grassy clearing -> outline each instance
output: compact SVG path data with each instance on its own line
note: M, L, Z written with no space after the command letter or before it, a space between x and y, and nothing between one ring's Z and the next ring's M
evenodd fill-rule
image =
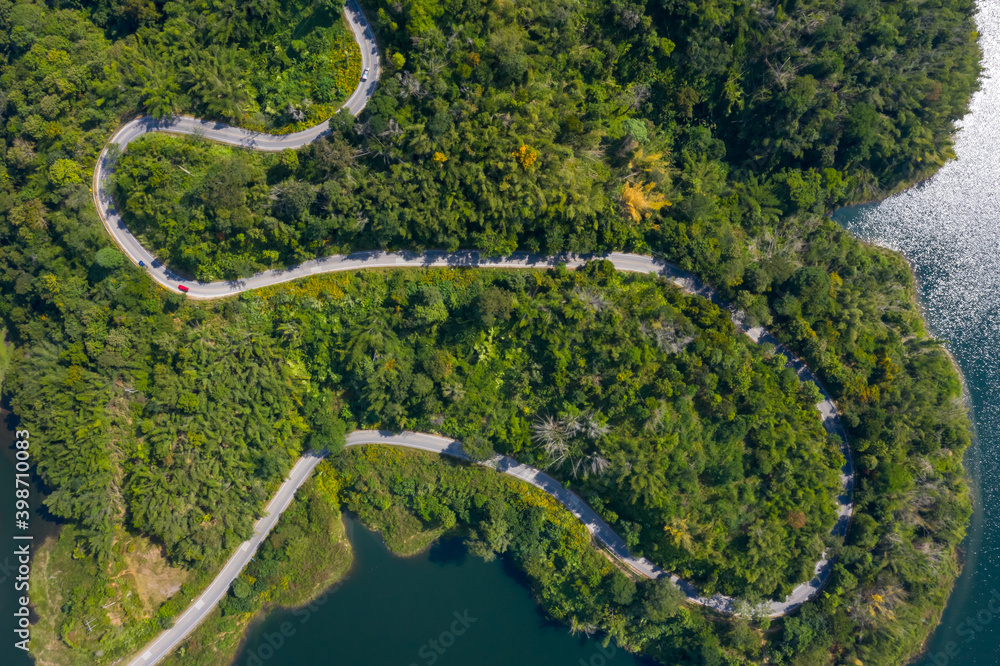
M59 609L63 603L64 591L71 582L68 571L62 570L57 563L58 558L58 538L51 538L42 545L35 556L33 562L34 575L32 600L36 611L40 617L32 632L31 650L37 666L72 666L86 664L85 657L71 650L60 638L60 614Z
M87 665L110 662L130 656L164 627L169 618L185 607L215 575L215 569L192 571L170 566L159 547L145 538L121 534L115 545L117 556L108 564L103 565L84 555L78 546L80 535L74 526L62 526L58 536L49 539L41 546L34 559L33 591L32 600L40 620L33 630L32 651L38 664L56 664L63 666Z
M362 519L365 524L380 533L387 548L396 555L406 557L415 555L425 550L447 531L440 527L427 527L413 514L399 506L394 505L376 513L369 513Z

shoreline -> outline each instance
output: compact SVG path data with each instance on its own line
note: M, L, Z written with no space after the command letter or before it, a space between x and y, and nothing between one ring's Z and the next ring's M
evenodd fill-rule
M348 580L359 564L347 526L349 521L379 537L383 546L393 558L411 559L424 553L440 540L447 538L459 538L463 536L460 529L454 528L434 535L432 539L418 550L404 553L398 552L385 540L383 531L365 522L360 516L345 508L339 508L340 515L339 520L344 529L344 538L348 543L351 560L349 568L338 576L318 585L316 590L306 599L298 603L286 604L269 602L256 611L242 627L240 640L227 664L236 666L236 659L246 650L251 632L258 626L266 621L271 614L277 611L293 612L304 609L314 612L327 601L327 597L333 594ZM423 530L415 535L432 534L435 530Z
M926 307L921 295L920 280L912 260L905 253L860 238L833 217L834 210L827 215L832 220L854 239L863 245L899 258L905 263L912 279L912 284L907 297L918 313L926 334L946 356L960 383L960 401L965 411L972 438L970 444L963 452L959 462L972 508L972 514L966 526L966 534L961 543L954 548L957 570L950 586L945 605L936 610L933 620L934 628L921 644L920 650L906 663L915 664L927 655L931 641L940 629L947 606L966 568L979 555L970 553L965 544L975 532L977 542L982 536L982 500L980 480L978 469L980 455L978 426L974 416L971 394L965 374L947 339L938 336L928 320ZM890 194L880 199L842 207L836 210L875 203L880 203L894 195ZM918 186L927 181L930 177L917 181L913 186Z
M299 603L283 604L269 601L259 609L243 624L240 634L240 639L227 663L235 666L237 657L243 653L246 648L249 635L253 629L265 621L269 615L276 611L287 611L291 612L324 604L328 596L333 593L347 580L358 565L358 561L355 556L354 549L347 534L345 516L347 512L341 510L338 519L344 530L343 538L347 541L349 554L351 559L350 564L347 570L319 584L315 590L306 598ZM175 651L170 657L177 656ZM190 636L187 641L191 640Z
M164 659L163 663L184 663L187 656L192 655L200 663L232 665L245 648L250 632L275 611L294 611L304 609L314 613L340 585L349 578L357 565L353 547L349 537L344 513L338 505L334 509L336 517L322 524L309 521L310 531L304 535L312 548L325 547L331 553L342 548L348 560L345 567L342 554L332 555L316 574L310 589L301 597L294 597L283 603L272 599L287 588L287 582L299 575L308 578L315 575L307 569L296 568L296 560L290 559L282 564L282 579L286 582L254 594L264 595L260 607L247 613L223 615L221 605L216 605L212 612L206 616L196 629L179 641ZM308 503L311 496L302 496L299 501ZM227 640L230 636L238 636L233 644ZM204 631L210 632L208 636L199 635ZM336 541L329 540L336 534ZM233 623L227 630L227 622ZM240 571L241 578L246 569ZM339 523L339 530L333 526Z

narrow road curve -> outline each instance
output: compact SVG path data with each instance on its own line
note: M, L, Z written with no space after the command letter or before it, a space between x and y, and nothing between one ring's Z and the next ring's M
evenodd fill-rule
M736 328L758 343L770 343L786 358L801 380L816 384L823 399L817 406L827 432L838 436L845 463L842 468L842 491L837 500L838 519L830 535L845 537L853 514L854 469L850 448L834 402L813 372L765 329L752 327L709 286L674 265L652 257L626 253L544 256L518 252L506 257L489 257L476 251L364 252L319 258L289 268L269 270L245 279L208 283L188 282L150 254L126 227L106 186L109 173L114 169L107 150L114 143L123 152L130 142L151 131L202 136L214 141L260 151L296 150L329 134L328 121L294 134L270 135L248 131L220 123L184 117L159 120L140 116L116 130L99 157L93 173L92 190L95 206L112 238L135 264L143 263L151 277L166 289L175 289L182 281L189 289L187 296L198 299L216 299L317 274L371 268L397 268L466 267L520 269L552 268L561 264L573 270L596 258L610 261L617 270L659 275L688 293L702 296L729 310ZM255 524L253 536L239 547L212 582L176 621L130 662L130 666L147 666L163 659L206 618L250 560L323 456L308 454L300 458L265 509L265 515ZM586 503L547 474L503 455L482 464L536 486L561 502L612 555L640 575L651 579L668 576L692 602L729 615L737 610L737 599L719 594L708 598L699 596L695 586L630 553L624 540ZM356 0L350 0L344 13L361 48L363 68L369 69L369 81L360 83L343 107L358 115L374 92L381 70L378 50L373 32ZM363 431L352 432L345 445L381 444L411 448L468 460L458 441L429 433ZM783 601L770 601L766 609L770 618L789 614L818 593L832 574L832 564L825 552L814 568L814 578L796 587Z

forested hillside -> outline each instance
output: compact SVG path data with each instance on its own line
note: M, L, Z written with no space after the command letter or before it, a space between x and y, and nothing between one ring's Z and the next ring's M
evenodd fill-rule
M120 192L131 221L176 268L210 279L250 274L265 266L358 247L475 247L504 254L514 249L589 251L628 247L670 251L678 242L676 224L717 238L718 247L705 247L715 277L734 282L769 244L765 237L779 219L821 213L840 203L871 197L927 175L950 155L951 121L961 115L977 77L971 0L935 3L915 12L906 2L830 2L734 3L612 3L560 0L534 3L426 2L370 4L389 67L367 113L358 122L338 117L333 138L285 159L238 156L224 162L240 183L193 180L163 161L204 166L205 157L169 150L157 166L132 155ZM251 194L220 219L204 199L231 200L225 189L241 185Z
M208 307L159 298L146 278L124 268L107 274L95 295L116 316L111 330L93 331L58 355L50 344L38 347L16 375L13 406L36 430L50 433L38 471L54 489L46 503L54 514L79 524L80 547L103 562L117 559L116 532L136 529L164 544L173 561L200 566L215 564L249 535L256 512L302 450L334 446L353 427L435 430L463 438L471 454L486 458L494 448L551 471L594 502L637 551L698 581L708 593L719 591L755 598L784 593L809 576L834 519L832 496L839 490L840 453L822 429L814 406L818 396L774 355L735 334L727 312L653 278L621 276L598 263L586 272L508 273L475 270L375 273L313 279ZM52 298L71 299L71 284Z
M5 386L19 415L47 440L37 451L53 512L74 522L72 551L91 566L64 607L63 637L85 664L121 657L179 610L166 604L155 617L127 603L114 618L101 610L129 531L152 534L178 564L207 568L247 535L255 512L297 453L355 424L420 427L462 435L480 452L493 447L554 468L599 507L636 549L711 588L757 596L786 590L822 546L825 489L836 487L834 449L822 436L808 401L768 352L748 347L716 309L648 281L608 276L596 265L586 275L398 274L314 280L204 306L158 290L114 248L95 214L87 184L95 157L116 125L134 114L183 112L281 131L325 115L358 78L337 6L329 3L0 2L0 315L16 348ZM132 225L175 267L215 279L348 249L376 247L560 251L629 250L659 253L704 277L757 322L766 323L822 376L844 415L859 464L856 517L846 545L827 544L837 567L825 594L773 631L682 610L646 626L638 615L630 643L608 578L571 593L549 589L565 581L532 575L538 596L560 617L579 616L667 663L900 663L915 653L936 622L954 577L970 504L960 462L969 437L955 372L922 327L907 266L899 257L858 243L821 214L839 203L875 196L926 175L950 155L951 122L962 114L978 74L971 1L786 0L775 2L413 1L367 3L388 71L361 118L336 117L330 137L299 152L265 157L153 136L121 158L116 191ZM447 513L415 502L408 487L384 489L432 525ZM101 635L84 633L79 622L99 614Z
M252 3L166 2L17 2L2 0L0 14L5 26L0 37L6 60L0 102L7 125L7 169L33 172L35 147L45 151L60 145L67 159L86 147L79 140L93 129L102 132L86 141L98 146L106 137L104 126L117 123L123 115L146 113L159 117L183 112L229 119L255 129L284 131L317 122L330 115L353 89L360 74L360 51L341 15L341 4L303 0ZM13 138L23 140L12 156Z

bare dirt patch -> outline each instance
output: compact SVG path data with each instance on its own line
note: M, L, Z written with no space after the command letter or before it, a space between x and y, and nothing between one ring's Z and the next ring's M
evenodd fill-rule
M144 538L135 538L130 552L124 555L125 569L122 573L130 578L146 612L147 616L151 616L159 607L164 602L178 592L183 584L190 578L191 572L175 567L170 566L163 554L161 547Z

